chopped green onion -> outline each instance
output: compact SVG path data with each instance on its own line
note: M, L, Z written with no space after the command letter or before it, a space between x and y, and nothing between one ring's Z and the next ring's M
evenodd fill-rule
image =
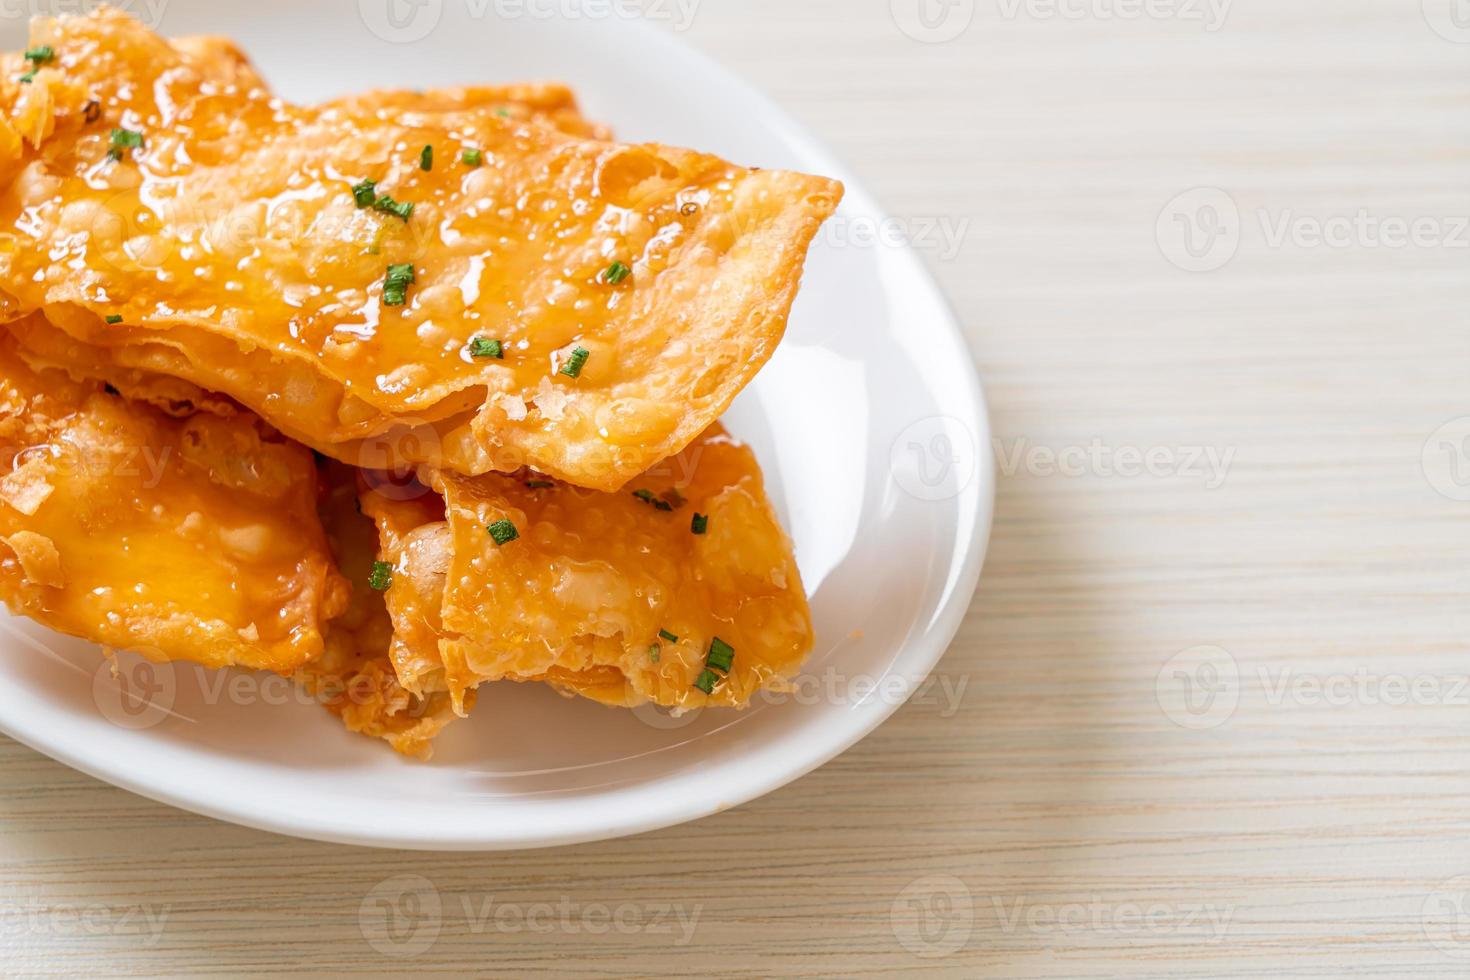
M433 150L431 145L425 145L421 151L419 161L420 169L424 171L431 171L433 164Z
M369 577L368 584L372 590L382 592L388 590L392 583L393 567L391 563L383 561L374 561Z
M483 161L483 155L480 149L471 148L464 150L461 159L464 164L471 167L479 167Z
M678 643L679 637L664 629L660 629L658 634L660 638L672 643Z
M632 271L629 267L620 261L615 261L604 273L603 277L605 282L615 285L620 283L629 277Z
M708 695L712 694L715 686L720 682L720 676L710 669L704 669L698 676L692 685Z
M503 519L487 526L487 531L498 546L502 546L517 539L519 535L518 531L513 522L507 519Z
M733 662L734 649L718 637L712 639L706 662L707 666L718 670L724 673L728 673Z
M20 75L18 81L23 84L28 84L32 83L37 73L35 69Z
M351 188L355 203L359 209L371 206L376 202L376 182L371 179L365 179Z
M415 272L412 263L388 264L384 285L383 302L384 306L401 306L406 304L406 290L408 285L415 282Z
M589 350L577 345L572 351L566 364L560 369L559 373L572 378L578 378L590 354Z
M143 138L142 133L121 128L115 128L111 130L110 141L111 146L107 155L114 161L120 161L123 157L123 151L127 149L135 149L143 146Z
M476 358L486 358L503 359L503 348L500 340L476 337L471 341L470 354Z
M535 490L553 488L555 484L551 481L543 480L528 480L525 485L529 489Z
M695 512L691 521L691 532L696 535L703 535L707 532L709 517Z
M502 107L497 110L497 115L501 117L511 117L511 112L506 108Z
M114 324L121 323L123 319L122 315L107 315L104 321L108 324Z
M633 492L633 496L642 501L649 504L658 510L668 512L673 510L673 504L663 499L656 498L652 492L646 489L640 489Z
M34 48L27 49L24 54L24 58L38 65L44 64L54 59L55 55L53 47L49 45L45 45Z
M397 202L390 195L384 194L379 196L373 205L376 210L393 214L407 222L415 207L413 202Z
M659 645L655 643L650 646L648 651L650 659L653 663L657 663L660 661L661 651Z

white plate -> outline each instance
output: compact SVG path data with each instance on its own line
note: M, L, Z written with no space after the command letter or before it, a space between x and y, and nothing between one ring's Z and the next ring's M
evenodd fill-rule
M499 18L497 11L564 9L565 3L498 4L487 0L334 0L202 0L163 4L163 34L219 33L237 38L280 94L304 101L371 87L425 87L456 82L557 78L575 85L590 116L611 122L620 138L698 147L749 165L794 168L845 180L847 202L812 252L800 300L783 347L728 416L728 427L755 447L796 548L813 606L819 640L796 695L764 701L742 713L713 711L676 720L654 710L619 711L565 699L540 686L503 684L485 688L473 719L448 728L430 765L400 760L383 744L354 735L276 678L213 676L192 667L124 670L122 692L93 646L0 616L0 686L7 692L0 729L79 770L160 801L241 824L310 838L393 847L481 850L572 843L658 829L753 800L830 760L882 723L929 673L955 634L975 587L989 530L993 488L990 440L978 379L952 313L911 250L872 236L882 213L842 166L762 96L656 27L619 17ZM5 50L23 46L23 24L7 19L0 28Z

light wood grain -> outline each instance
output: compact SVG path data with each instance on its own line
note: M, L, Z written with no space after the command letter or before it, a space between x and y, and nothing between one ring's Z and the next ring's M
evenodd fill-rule
M1444 421L1470 414L1470 248L1269 247L1256 213L1449 219L1470 214L1470 51L1431 32L1416 0L1237 0L1220 31L1176 20L1047 19L982 0L966 33L947 44L917 43L897 29L886 0L702 0L687 39L758 83L834 146L900 219L964 229L956 253L924 253L957 305L988 388L1000 450L1204 448L1234 455L1220 487L1186 471L1157 476L1056 475L1035 464L1002 476L992 549L978 597L939 672L960 698L911 705L847 755L770 797L695 824L639 838L552 851L471 857L375 852L289 840L186 815L98 783L12 743L0 742L0 973L471 972L500 975L948 975L974 977L1463 976L1470 971L1470 928L1456 928L1470 865L1470 506L1437 493L1420 464L1424 443ZM1228 191L1245 217L1238 255L1220 271L1189 274L1165 261L1154 227L1167 201L1198 185ZM393 957L373 947L362 909L376 887L401 875L425 876L441 903L439 935L422 954ZM1184 728L1171 657L1201 645L1223 648L1234 661L1236 710L1211 729ZM1420 684L1420 703L1391 704L1395 676ZM646 921L666 906L695 924L688 942L677 920ZM605 911L641 926L595 932Z

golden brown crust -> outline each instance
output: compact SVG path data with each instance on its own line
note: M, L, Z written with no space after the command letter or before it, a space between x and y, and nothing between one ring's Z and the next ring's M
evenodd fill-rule
M315 510L316 476L309 452L275 440L250 417L174 419L56 372L37 372L19 360L9 339L0 342L0 539L0 596L12 609L66 633L162 659L187 659L212 667L235 665L286 672L321 653L323 625L345 604L344 582L337 576Z
M840 184L799 174L744 169L693 151L587 140L480 109L401 119L341 108L299 109L258 94L216 90L187 59L118 13L37 21L34 38L57 48L57 59L26 86L0 85L0 267L13 315L71 304L94 316L121 315L120 343L157 337L188 352L208 334L256 357L248 385L211 356L189 358L207 382L319 449L356 462L353 426L434 424L437 438L406 458L472 473L527 464L579 485L610 490L685 445L716 418L771 354L785 325L810 240L841 195ZM259 393L283 388L306 373L339 390L349 416L281 416ZM350 186L362 178L415 209L408 220L355 206ZM384 306L385 267L411 263L416 278L403 306ZM123 121L145 133L142 145L109 162L105 133ZM505 357L472 357L474 339L500 339ZM591 354L577 378L560 372L578 346ZM422 171L412 147L435 146L436 165ZM104 119L85 123L83 106L100 99ZM632 270L620 283L605 281L615 260ZM482 151L482 166L460 164L463 147Z

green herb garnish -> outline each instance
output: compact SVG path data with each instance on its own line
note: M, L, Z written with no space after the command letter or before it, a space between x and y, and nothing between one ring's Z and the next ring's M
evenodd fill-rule
M143 144L143 135L139 132L122 128L113 128L110 135L110 148L107 155L114 161L119 161L123 158L124 150L140 148Z
M419 159L419 163L420 169L427 172L432 170L433 162L433 150L431 145L425 145L421 151Z
M401 306L406 304L406 290L408 285L415 282L415 272L412 263L388 264L384 285L383 298L382 302L386 306Z
M660 638L672 643L678 643L679 637L664 629L660 629L658 634Z
M123 321L123 317L120 315L107 315L105 318L105 322L110 325L120 323Z
M519 535L518 531L514 524L508 519L503 519L487 526L487 531L498 546L502 546L517 539Z
M477 337L471 341L470 350L471 356L475 358L486 358L503 359L503 348L501 342L497 340Z
M603 274L604 281L613 285L619 284L630 276L632 271L629 267L620 261L615 261Z
M691 532L696 535L704 535L707 531L709 517L695 512L691 521Z
M650 660L654 663L658 663L660 661L661 651L659 645L655 643L650 646L648 651Z
M379 196L373 204L375 210L393 214L407 222L415 207L413 202L397 202L390 195L384 194Z
M28 84L32 83L37 73L36 70L32 70L20 75L18 81L23 84Z
M713 671L705 668L698 676L692 685L708 695L712 694L714 688L720 681L720 676Z
M356 206L360 209L371 206L376 202L376 181L369 179L365 179L358 184L354 184L351 188Z
M44 45L33 48L27 49L24 54L24 58L32 62L38 66L49 62L54 59L55 55L54 47L48 45Z
M391 563L383 561L374 561L368 580L369 587L375 591L382 592L388 590L392 583L393 567Z
M463 151L461 159L464 164L470 167L479 167L483 161L483 155L481 150L471 148Z
M578 378L587 360L590 356L590 351L578 345L572 351L567 362L560 369L559 373L572 378Z
M706 662L707 666L718 670L724 673L728 673L733 662L734 649L718 637L712 639Z
M536 490L553 488L555 484L551 481L543 480L528 480L525 485L529 489Z

